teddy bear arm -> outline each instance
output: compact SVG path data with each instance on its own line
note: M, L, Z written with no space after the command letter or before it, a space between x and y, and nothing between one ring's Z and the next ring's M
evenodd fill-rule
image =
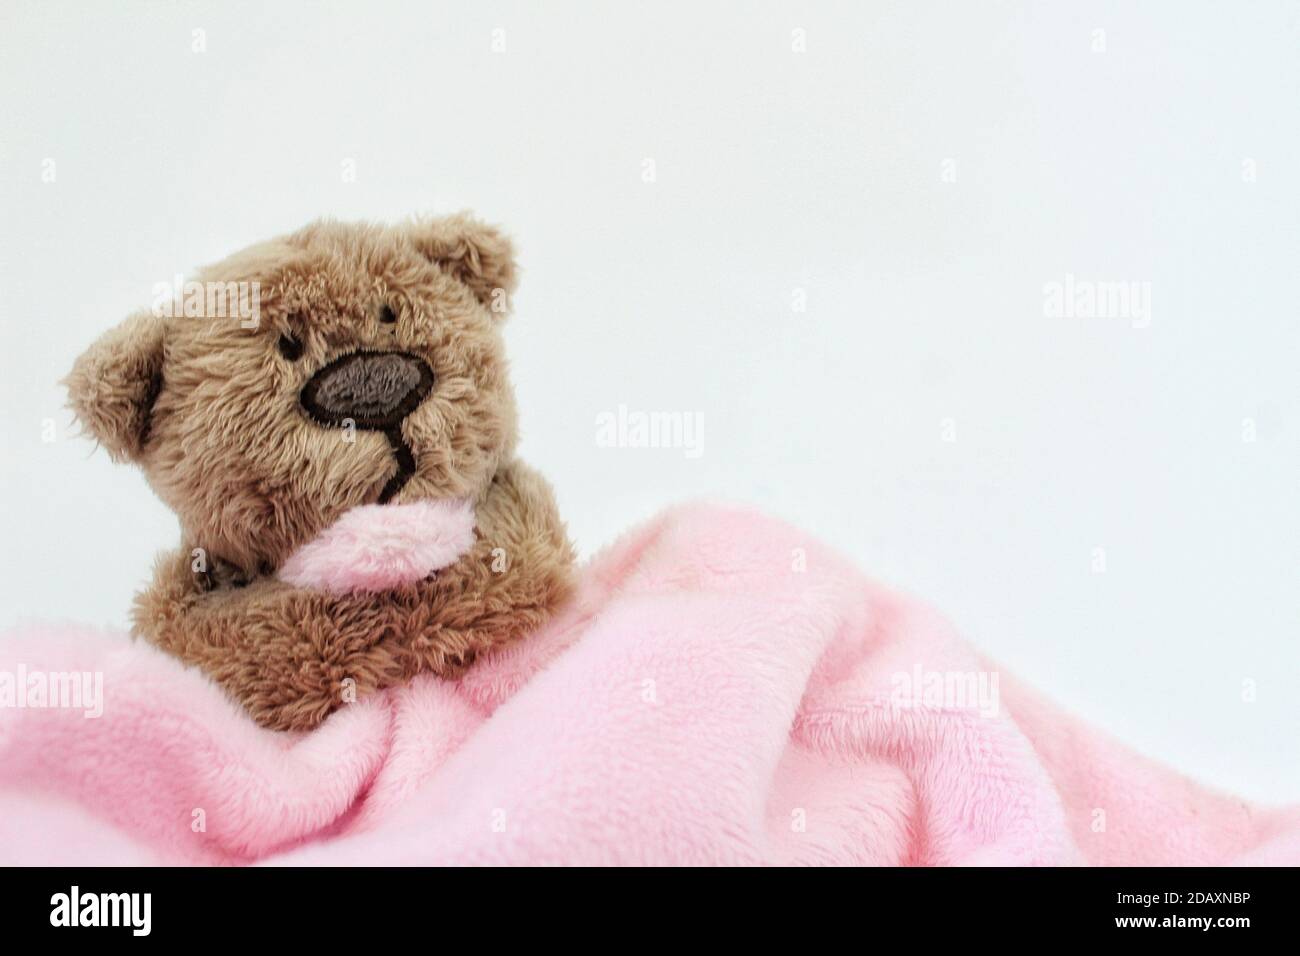
M295 588L270 577L260 577L245 586L226 587L192 568L191 549L185 547L160 557L151 586L137 595L132 613L133 633L205 672L265 727L280 730L309 730L339 706L401 681L416 669L408 648L392 636L391 623L376 615L373 599L341 597Z
M574 554L548 482L541 475L519 461L502 467L476 506L476 541L470 552L452 566L434 574L422 589L426 618L415 639L414 649L421 659L420 667L445 676L457 675L484 651L516 641L538 629L559 609L573 590Z
M221 574L194 570L192 549L185 546L160 558L152 585L137 596L133 616L135 633L208 674L264 726L285 731L313 728L338 707L425 671L449 677L459 674L483 652L522 638L544 625L572 592L574 555L548 483L529 467L517 462L502 468L477 506L477 539L469 554L419 585L381 594L337 595L296 587L272 577L260 577L245 586L224 586Z

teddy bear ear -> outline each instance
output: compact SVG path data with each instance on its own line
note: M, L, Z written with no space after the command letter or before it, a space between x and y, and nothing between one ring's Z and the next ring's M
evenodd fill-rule
M504 319L510 310L510 302L517 283L517 269L512 241L496 227L480 222L466 213L450 216L417 221L409 227L409 236L420 254L434 262L469 287L476 297L498 318Z
M135 314L102 336L78 358L64 382L69 394L69 403L80 423L104 446L115 461L137 461L148 437L153 404L161 388L164 350L164 328L162 320L147 312Z

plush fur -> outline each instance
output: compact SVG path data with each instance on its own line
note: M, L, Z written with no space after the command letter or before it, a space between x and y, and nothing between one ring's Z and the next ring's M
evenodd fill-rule
M517 277L511 245L499 231L461 215L392 227L322 221L234 255L195 276L200 283L258 283L260 308L255 329L243 316L165 317L141 311L105 335L78 360L67 380L71 404L82 424L116 459L134 461L181 521L182 546L159 560L152 586L136 597L134 632L207 671L267 727L303 729L314 726L340 703L424 671L457 675L483 650L520 638L547 620L569 592L573 556L549 488L542 478L514 459L516 412L500 330ZM475 509L477 541L464 557L427 579L379 593L333 594L284 582L275 575L291 556L360 505L465 499ZM352 357L397 352L406 364L377 360L369 393ZM372 409L420 378L403 406L383 420ZM322 368L352 366L319 389ZM337 414L333 404L357 401L356 419Z
M292 585L343 594L383 591L414 583L460 559L473 548L475 516L472 506L466 501L453 499L410 503L364 505L350 510L318 537L299 548L278 571L278 578Z
M951 865L1294 866L1300 863L1300 805L1270 808L1214 791L1146 759L1038 695L982 656L930 607L880 586L802 530L744 511L689 505L628 532L584 569L574 597L538 634L482 661L457 682L422 676L344 709L301 743L258 730L202 682L153 650L93 628L29 624L0 636L0 670L102 675L102 718L85 720L83 709L0 707L0 865L232 864L364 866L575 865ZM988 678L997 694L926 699L921 683L898 684L923 669L925 675ZM191 827L196 808L205 808L206 827ZM794 552L807 560L792 574Z

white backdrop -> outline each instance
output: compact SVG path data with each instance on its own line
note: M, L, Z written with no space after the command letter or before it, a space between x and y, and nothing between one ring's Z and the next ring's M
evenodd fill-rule
M1296 289L1300 212L1300 17L1294 4L739 3L187 4L8 3L0 10L0 309L5 427L0 622L57 617L121 626L157 549L174 543L176 524L138 475L72 435L58 380L96 334L151 301L154 284L320 215L382 219L469 207L513 231L525 272L509 334L523 416L523 455L548 473L584 554L666 504L699 496L754 503L832 541L874 576L927 598L1008 670L1153 756L1251 798L1300 799L1300 337ZM702 451L599 447L595 421L620 407L701 416ZM1045 286L1137 282L1150 311L1085 317L1053 315Z

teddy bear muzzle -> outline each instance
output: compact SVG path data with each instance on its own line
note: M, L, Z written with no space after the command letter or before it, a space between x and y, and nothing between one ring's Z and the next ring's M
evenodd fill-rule
M311 418L320 424L333 427L345 427L384 432L397 461L397 471L380 492L378 503L386 503L397 494L415 471L414 455L402 435L401 424L427 397L434 383L434 374L427 361L410 353L395 351L356 351L335 359L312 375L300 392L300 403Z
M409 353L394 351L358 351L341 356L318 370L301 390L300 399L305 410L318 422L330 426L343 426L350 422L359 429L386 431L399 425L429 394L434 380L432 369L423 359Z

